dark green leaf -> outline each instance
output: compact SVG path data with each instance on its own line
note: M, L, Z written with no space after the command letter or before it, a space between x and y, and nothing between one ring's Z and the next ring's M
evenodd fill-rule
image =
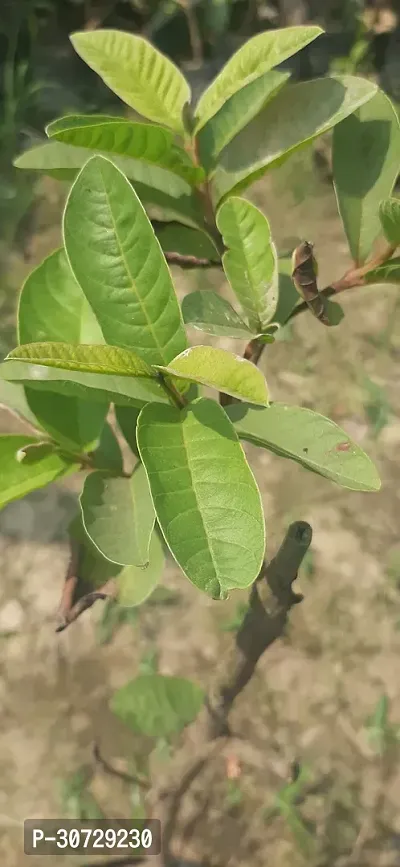
M93 465L96 469L103 470L109 470L117 475L121 475L123 471L123 458L120 446L111 425L106 422L101 433L99 444L91 456Z
M66 449L78 451L88 451L94 448L101 433L109 405L107 401L101 402L88 406L84 401L58 394L42 392L27 387L26 392L26 399L31 410L35 415L41 427L47 431L53 439Z
M379 216L383 232L389 244L398 246L400 243L400 199L394 198L388 198L381 202L379 210Z
M201 397L182 412L170 406L147 405L139 416L137 437L139 450L147 473L158 520L169 548L187 577L200 589L217 599L225 598L230 589L249 586L256 578L264 556L265 530L260 494L230 421L222 408L213 401Z
M182 314L185 323L197 329L214 335L230 337L241 339L250 339L254 336L246 324L226 300L211 290L200 290L189 294L184 297L182 304Z
M400 283L400 257L398 257L390 260L384 264L370 271L365 276L366 283L388 283L395 284Z
M138 456L136 437L136 430L138 418L140 412L139 408L120 406L116 406L115 409L116 419L119 427L132 452Z
M188 724L193 721L201 709L204 699L204 692L192 681L181 678L156 674L141 675L118 690L113 696L110 703L111 709L120 719L136 732L152 737L165 737L178 733Z
M162 249L166 253L177 253L184 256L192 256L198 259L209 260L216 263L220 262L220 256L215 245L209 236L205 232L189 227L183 226L177 223L171 223L163 225L159 225L155 230L158 239Z

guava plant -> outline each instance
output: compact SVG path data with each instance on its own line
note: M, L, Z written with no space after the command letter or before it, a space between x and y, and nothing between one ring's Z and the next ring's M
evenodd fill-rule
M266 553L265 524L260 494L240 441L250 442L291 460L353 491L378 491L381 482L372 461L334 422L311 410L274 401L257 363L265 346L271 354L277 330L300 312L317 317L323 328L337 325L344 313L328 296L365 283L400 280L400 260L392 257L400 240L400 204L392 194L399 170L400 130L397 115L388 97L371 81L353 76L333 76L294 84L278 66L321 34L320 27L306 26L260 33L240 48L193 107L189 86L177 67L140 36L110 30L76 33L71 40L78 54L135 113L133 117L65 116L48 124L47 142L20 155L15 165L72 181L63 217L63 245L34 270L23 285L18 312L18 345L1 366L3 400L34 426L35 435L0 437L1 505L73 472L82 472L81 512L72 529L79 542L79 562L74 571L98 594L110 578L116 579L119 604L138 605L152 593L163 572L165 543L185 576L200 590L221 601L234 589L250 587L259 575ZM292 266L275 248L267 217L242 194L254 181L333 128L333 181L353 264L339 281L319 290L315 253L308 240L294 250ZM190 292L179 305L167 261L187 267L222 268L236 307L209 289ZM132 472L123 461L115 424L126 439L135 460ZM210 345L210 336L238 339L239 354ZM207 334L207 345L188 346L185 324Z

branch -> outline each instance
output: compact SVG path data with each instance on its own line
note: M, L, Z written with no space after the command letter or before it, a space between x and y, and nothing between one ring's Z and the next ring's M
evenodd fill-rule
M131 785L135 784L142 788L149 789L150 785L148 780L144 775L138 774L132 774L119 770L112 765L101 755L99 746L96 742L93 747L93 757L103 771L109 775L121 779L122 781Z

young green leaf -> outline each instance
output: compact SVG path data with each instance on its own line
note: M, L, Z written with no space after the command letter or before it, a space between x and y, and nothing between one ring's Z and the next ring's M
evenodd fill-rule
M200 130L198 134L198 148L202 164L208 173L215 167L219 155L224 148L258 113L279 91L286 83L290 77L290 73L273 70L265 73L239 90L228 99Z
M158 533L154 530L150 539L149 554L149 562L145 569L132 565L124 567L118 576L118 604L125 607L132 607L140 605L150 596L160 580L163 571L165 560L163 546Z
M292 27L260 33L247 41L233 56L223 68L221 72L202 95L197 105L195 113L197 119L196 134L205 124L223 106L225 102L242 88L259 78L307 45L323 32L321 28L317 26Z
M221 154L218 166L214 173L212 187L213 198L217 202L229 192L237 192L246 188L255 180L263 175L268 168L282 163L291 153L307 144L339 123L374 96L377 86L368 80L351 76L332 76L285 86L232 141Z
M186 379L211 387L240 399L265 406L268 405L268 393L266 381L260 370L251 362L226 350L208 346L201 346L197 345L186 350L170 362L169 366L159 366L159 369L174 377Z
M193 185L203 180L205 171L194 165L185 151L175 144L175 137L173 132L157 125L141 122L134 122L124 118L107 117L92 115L69 115L51 122L46 129L48 137L71 145L90 149L94 152L117 154L160 166L180 176Z
M198 290L185 296L182 303L182 314L185 323L199 330L218 336L224 336L250 340L254 334L229 303L219 295L211 290Z
M24 362L9 360L0 365L0 378L8 382L20 383L32 389L74 397L81 398L87 401L103 402L107 400L112 401L117 404L142 407L146 402L153 401L167 403L168 399L159 382L154 379L126 376L119 376L73 371Z
M221 257L214 243L211 239L209 235L202 231L187 226L183 226L178 223L171 222L167 224L160 224L153 226L162 249L166 253L176 253L185 256L203 260L208 260L213 263L219 263Z
M228 406L226 410L238 433L241 438L290 459L346 488L359 491L378 491L381 484L375 465L359 446L355 444L337 424L321 415L305 408L274 403L264 411L241 405Z
M133 184L136 192L149 214L159 219L176 220L190 226L202 226L204 219L198 200L187 181L175 174L157 165L115 154L111 155L103 152L100 154L111 160L126 176ZM55 141L51 141L43 145L37 146L21 154L13 163L17 168L33 171L39 171L61 180L74 181L92 153L85 148L78 147Z
M59 394L42 392L31 388L26 388L26 397L28 405L36 417L40 425L55 441L68 450L81 452L89 451L95 447L100 436L109 407L109 404L104 395L104 401L88 406L85 401Z
M46 454L39 460L32 462L18 461L16 455L24 448L32 445L32 436L9 435L0 437L0 508L12 501L23 497L30 492L46 485L76 470L79 467L66 457L56 453Z
M138 464L130 478L116 478L108 477L97 471L89 474L86 479L80 499L84 527L90 539L103 556L115 563L122 565L146 566L149 561L149 544L154 525L155 515L146 475L142 465Z
M335 129L333 137L333 173L335 190L341 217L353 259L358 264L363 264L371 252L372 246L381 229L379 215L379 202L390 195L399 171L400 133L400 122L394 107L388 98L382 91L378 91L374 97Z
M179 307L169 270L149 220L136 194L123 174L109 161L101 157L92 157L84 167L71 189L64 214L64 236L67 255L73 271L99 322L106 340L111 344L136 349L151 363L166 364L187 345Z
M107 86L127 104L143 116L160 123L183 135L185 131L183 120L184 106L190 102L190 88L185 78L175 65L146 40L139 36L116 30L103 29L95 31L87 31L75 33L71 37L71 41L77 53L103 80Z
M160 738L179 733L184 727L195 719L201 709L204 699L203 690L190 680L176 677L157 674L139 676L115 692L110 703L111 710L134 731L147 736Z
M398 246L400 243L400 199L394 198L388 198L380 203L379 216L383 232L389 244Z
M249 586L257 576L263 560L265 543L265 531L261 499L257 486L234 430L224 410L215 402L201 397L182 411L170 406L146 405L139 416L137 434L139 451L148 476L157 517L167 544L180 567L192 583L215 599L225 599L230 589Z
M237 297L248 320L251 329L256 333L261 333L273 317L277 305L278 295L278 269L276 248L272 240L268 221L259 209L245 199L232 196L219 209L217 215L217 224L228 250L223 256L223 265L225 273Z
M83 344L75 345L64 343L39 342L20 346L10 352L5 360L28 361L35 364L69 370L110 375L151 378L156 376L155 372L140 356L133 352L116 346Z
M395 284L400 283L400 257L397 257L390 260L384 264L370 271L365 276L366 283L386 283Z

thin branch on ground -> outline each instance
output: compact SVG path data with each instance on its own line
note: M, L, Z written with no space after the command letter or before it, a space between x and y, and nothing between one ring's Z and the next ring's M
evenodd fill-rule
M95 761L104 772L111 776L118 778L124 782L133 785L137 785L142 788L149 789L150 785L149 780L144 775L127 773L114 767L111 763L102 756L100 749L96 742L93 747L93 756Z

